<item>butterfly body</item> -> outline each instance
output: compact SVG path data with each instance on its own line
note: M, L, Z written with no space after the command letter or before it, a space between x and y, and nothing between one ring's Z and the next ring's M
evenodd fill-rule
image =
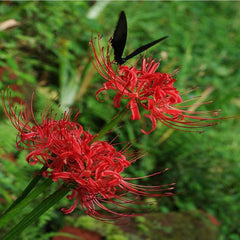
M125 14L123 10L120 14L118 22L116 27L114 33L113 37L111 41L111 44L114 50L114 59L117 64L121 65L125 63L126 61L135 56L146 50L159 42L167 38L169 36L165 36L161 38L147 44L140 47L130 54L124 58L122 56L126 43L127 37L127 22Z

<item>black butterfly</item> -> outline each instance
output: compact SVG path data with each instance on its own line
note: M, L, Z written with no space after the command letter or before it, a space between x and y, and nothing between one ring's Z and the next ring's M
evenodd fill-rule
M127 60L135 56L149 48L161 41L167 38L169 36L165 36L152 42L140 47L130 54L124 58L122 56L125 46L127 38L127 23L126 16L124 12L125 11L121 11L117 25L115 29L113 37L111 41L111 44L114 50L114 58L116 62L120 65L124 64Z

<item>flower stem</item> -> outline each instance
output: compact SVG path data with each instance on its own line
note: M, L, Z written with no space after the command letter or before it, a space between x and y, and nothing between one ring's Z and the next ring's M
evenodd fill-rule
M12 204L5 212L4 214L6 214L8 212L12 209L24 199L35 186L39 181L40 180L44 177L42 177L42 172L46 170L47 168L47 166L43 166L39 172L32 180L27 186L22 193L21 196L16 199Z
M15 218L18 213L32 201L39 195L43 192L43 190L47 187L52 183L52 179L46 179L41 185L36 188L30 193L26 195L25 194L23 199L22 196L16 200L20 199L17 204L12 204L11 206L0 219L0 228L4 226L13 218ZM28 187L30 185L29 183Z
M24 229L28 227L31 223L37 219L50 208L66 195L69 191L69 189L67 188L60 188L55 192L43 201L34 209L26 216L13 228L1 239L4 240L13 240L17 238Z
M111 130L113 129L116 124L122 120L124 116L124 115L130 110L125 107L120 113L113 118L110 122L106 124L103 128L97 135L93 140L93 141L91 142L96 141L100 139Z

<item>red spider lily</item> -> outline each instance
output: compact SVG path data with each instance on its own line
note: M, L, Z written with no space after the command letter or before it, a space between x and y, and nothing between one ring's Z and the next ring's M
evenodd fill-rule
M31 104L32 123L25 115L24 103L17 114L16 109L11 105L9 93L7 94L8 102L9 107L5 104L4 96L2 96L3 107L6 115L14 126L19 132L19 139L17 142L18 149L31 151L27 156L27 162L33 165L39 163L49 168L43 172L43 177L48 177L60 184L64 183L71 187L72 192L67 198L71 200L75 199L73 206L69 209L62 208L62 211L67 214L73 211L79 202L83 210L89 215L103 220L117 216L129 216L134 214L120 213L107 206L112 204L117 208L121 207L126 208L125 205L137 203L137 199L142 196L147 196L156 197L174 195L169 192L172 188L172 184L166 186L162 185L156 186L144 186L131 183L131 181L139 178L129 178L121 176L121 173L140 157L132 154L127 154L128 146L119 151L116 150L112 144L104 141L94 141L95 136L84 130L82 126L76 122L77 114L72 122L70 119L71 116L70 112L65 112L58 121L56 115L50 108L50 106L45 107L42 116L41 121L37 122L34 115L32 106ZM98 210L97 208L104 210L105 214ZM149 176L160 174L159 172ZM129 156L132 160L128 160Z
M91 60L94 66L100 75L107 80L103 85L96 93L96 97L98 100L98 94L103 91L111 89L117 93L113 99L114 107L118 108L122 99L128 99L127 107L131 110L131 120L139 120L141 117L139 109L141 106L150 113L144 115L152 121L152 129L148 132L142 129L141 131L146 134L150 133L155 130L157 120L167 126L178 130L187 131L194 131L193 128L201 128L201 127L214 125L219 123L209 121L217 120L217 118L211 117L218 115L219 110L210 112L192 111L185 110L191 106L180 106L179 104L184 103L178 91L173 85L176 80L173 76L177 71L173 74L171 74L156 72L159 66L160 62L155 60L155 59L143 57L140 70L139 70L134 66L117 66L114 60L110 60L110 51L111 39L109 40L106 53L100 43L100 37L98 37L98 50L96 49L92 37L89 43Z

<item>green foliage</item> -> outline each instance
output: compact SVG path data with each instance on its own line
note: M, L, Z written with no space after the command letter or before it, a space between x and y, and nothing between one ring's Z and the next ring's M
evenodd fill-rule
M196 211L189 212L174 212L167 214L157 213L153 213L144 217L140 219L136 218L137 227L139 230L138 234L141 236L141 239L145 239L158 240L160 235L162 240L172 239L175 240L181 239L192 240L204 239L213 240L217 240L217 230L215 226L201 213Z
M129 239L122 235L113 234L115 235L109 235L111 236L107 237L107 240L127 240Z
M0 88L5 89L9 85L15 88L14 96L26 99L29 104L33 91L35 92L33 107L36 117L40 120L44 105L51 100L51 105L60 114L72 105L73 112L80 111L79 122L93 133L97 133L119 110L113 108L112 99L113 93L104 93L99 96L104 102L97 102L94 96L97 89L101 87L104 80L96 74L89 60L88 42L92 33L96 36L97 32L103 33L103 41L107 41L112 34L120 10L125 10L128 20L128 37L125 55L143 44L162 36L169 35L168 39L148 50L148 55L162 59L159 71L170 73L181 66L176 85L182 93L199 86L200 89L190 93L185 99L197 97L210 85L214 90L207 100L215 100L212 104L202 106L201 110L223 109L221 116L239 116L240 101L239 97L240 75L239 64L240 48L238 47L240 38L240 6L238 2L168 2L136 2L118 1L109 3L95 19L88 19L88 13L97 3L81 1L75 2L4 2L0 3L0 22L13 18L19 22L18 26L1 31L0 58ZM161 141L163 135L169 130L161 125L151 135L141 135L140 128L151 129L151 124L144 118L139 121L124 120L120 127L106 137L111 140L116 134L121 133L117 141L121 142L136 141L133 148L147 153L142 159L133 164L126 174L130 176L143 176L166 168L170 170L160 176L140 180L142 184L156 185L176 182L179 195L169 198L163 198L153 206L154 211L165 212L201 209L214 215L221 223L219 234L221 240L239 240L240 190L238 181L240 168L239 161L240 127L238 119L222 120L222 124L207 129L204 134L177 132L170 133L165 140ZM0 102L0 196L3 201L0 208L1 212L19 195L39 166L29 166L25 160L28 152L15 150L16 132L4 115ZM47 231L53 231L54 235L65 222L99 232L109 240L129 239L118 227L95 221L86 216L79 217L69 216L66 221L59 209L63 206L70 206L69 200L65 199L55 208L51 210L23 233L22 239L49 239L52 235ZM148 221L138 218L138 232L149 233ZM169 226L160 230L170 234L171 230ZM187 231L192 231L188 226L180 225ZM136 58L128 62L130 66ZM53 186L53 190L58 186Z
M7 153L14 151L15 151L16 148L15 147L16 140L17 130L13 128L10 122L5 119L5 120L0 122L0 139L5 139L7 135L8 136L8 140L6 141L1 141L0 152Z
M112 224L107 224L103 222L99 221L88 216L81 216L79 217L75 216L73 217L66 217L66 221L70 224L75 227L81 227L98 233L102 236L106 237L107 240L128 240L128 234L124 233L116 226Z

